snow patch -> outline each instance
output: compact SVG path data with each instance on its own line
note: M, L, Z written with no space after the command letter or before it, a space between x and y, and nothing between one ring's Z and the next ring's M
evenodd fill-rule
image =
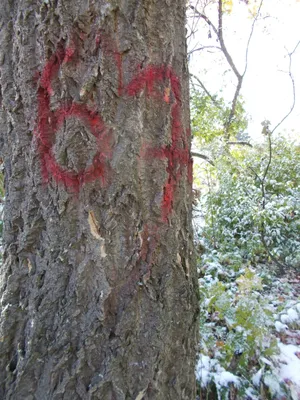
M261 368L257 373L253 375L252 380L253 384L257 387L261 386L260 385L260 383L262 375L264 368Z
M275 328L277 332L280 332L285 331L289 328L288 327L286 324L283 324L279 321L276 321L275 324Z
M209 382L211 377L210 374L210 367L211 361L209 357L204 355L200 355L200 357L198 363L196 367L196 377L199 382L200 382L201 387L206 387Z
M236 387L240 387L240 378L228 371L221 367L217 360L208 358L208 356L201 354L198 363L196 367L196 377L202 387L206 387L210 381L214 381L218 389L227 386L232 382Z
M283 395L283 393L277 378L274 375L268 374L266 375L265 375L263 380L264 380L265 385L268 386L272 395Z
M299 354L300 348L297 346L289 344L287 345L279 342L280 355L276 357L280 360L280 367L279 374L283 380L288 380L294 383L299 386L299 393L300 391L300 360L296 354Z
M291 322L291 321L288 315L286 314L282 314L280 317L280 319L283 324L287 324Z
M287 313L289 317L291 322L297 321L299 318L299 316L297 312L292 308L288 309Z
M215 376L215 381L217 385L226 386L228 386L229 383L233 383L238 387L240 383L239 378L230 372L223 370L218 377L217 381Z

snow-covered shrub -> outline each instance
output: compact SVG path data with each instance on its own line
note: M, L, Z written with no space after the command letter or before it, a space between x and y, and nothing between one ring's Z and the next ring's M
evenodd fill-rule
M215 161L215 166L208 167L210 173L214 178L206 194L202 196L200 207L205 219L205 225L202 232L207 246L218 250L222 253L238 254L246 260L257 261L261 260L276 259L285 264L300 268L300 148L280 138L272 140L271 155L268 146L259 146L231 152L231 157L226 152Z
M200 353L196 371L200 399L208 398L241 400L290 399L295 400L300 398L300 381L299 374L300 368L300 343L300 313L299 290L292 291L293 288L286 278L277 278L272 274L267 266L259 265L254 269L249 263L237 257L230 262L228 253L222 254L214 250L208 250L199 259L200 307ZM293 282L298 280L290 276Z
M287 360L287 352L291 353L290 357L294 365L300 365L299 354L296 350L295 344L300 338L300 304L295 300L286 302L291 290L290 286L285 287L288 294L284 295L282 281L274 279L266 285L268 274L267 268L256 271L248 267L241 267L238 272L235 265L223 264L216 253L203 255L199 270L200 276L201 311L200 318L200 353L196 373L199 386L200 399L207 395L223 400L230 399L246 399L250 400L296 398L294 394L300 390L300 382L294 379L293 368L282 365L281 360Z
M200 279L201 307L201 347L203 354L210 354L214 348L212 356L217 358L223 368L246 378L253 372L248 368L252 361L256 362L261 355L268 356L276 352L276 340L268 335L270 328L274 323L273 312L269 303L265 301L261 293L262 287L262 280L255 272L248 268L236 273L230 274L226 265L226 269L220 267L215 277L208 273L209 269L213 269L214 265L208 265L206 271L205 276Z

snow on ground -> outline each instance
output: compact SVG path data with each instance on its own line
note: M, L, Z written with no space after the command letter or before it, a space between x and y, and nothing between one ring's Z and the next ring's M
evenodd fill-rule
M275 323L276 332L279 332L278 346L280 351L278 355L273 356L273 373L278 376L280 381L282 381L289 387L292 400L300 400L300 303L291 302L291 306L285 309L283 313L279 315L279 322L278 319Z
M202 388L207 387L209 383L213 381L217 389L220 400L226 400L229 392L221 392L222 389L233 385L237 388L245 385L244 395L247 400L258 400L262 399L261 394L262 387L269 391L273 399L280 400L289 399L296 400L300 400L300 297L299 283L292 287L288 286L288 278L282 278L277 282L272 282L273 287L266 293L266 297L270 303L270 312L272 309L273 314L278 313L275 317L274 326L270 328L270 336L277 340L278 353L267 357L260 356L259 361L260 365L254 372L252 378L252 385L243 378L225 370L221 365L217 355L212 356L204 353L200 355L196 371L197 380ZM213 325L215 330L216 324L208 320L204 325L208 327ZM245 397L237 397L241 400ZM209 301L203 303L208 305ZM216 278L211 279L213 282Z
M279 342L280 355L275 357L279 363L279 369L278 367L280 377L286 382L293 382L297 386L298 384L300 389L300 347L293 345L287 345ZM300 397L300 391L299 392L299 399Z
M237 388L240 384L240 378L229 372L219 365L217 360L211 359L207 356L201 354L196 370L196 378L200 383L203 388L213 379L215 383L217 388L220 388L226 386L230 383L236 384Z

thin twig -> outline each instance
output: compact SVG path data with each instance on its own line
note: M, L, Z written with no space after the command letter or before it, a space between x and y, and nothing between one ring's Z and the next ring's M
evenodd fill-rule
M189 38L196 32L196 28L198 23L198 19L196 20L195 15L196 14L195 11L194 11L192 19L191 34L190 33ZM198 6L199 0L197 0L196 7ZM196 21L196 22L195 24L195 19Z
M194 53L195 52L204 50L208 49L212 49L223 50L218 46L201 46L203 47L199 47L192 50L188 52L188 55L190 55Z
M244 77L246 73L248 66L248 56L250 43L253 35L255 25L259 15L264 0L261 0L259 7L254 20L252 24L251 31L248 40L246 50L245 62L245 66L244 71L242 75L239 74L236 68L233 69L234 64L231 58L232 66L231 66L238 80L238 82L232 103L230 114L228 119L224 127L226 137L229 139L230 136L229 131L230 127L236 111L236 108ZM222 27L222 0L219 0L219 27L221 23L220 34L221 34L220 41L223 40ZM221 46L222 48L222 43Z
M220 35L218 35L218 31L217 29L214 25L206 15L200 12L199 12L197 8L191 5L190 6L190 7L195 13L196 14L204 20L213 30L217 37Z
M222 108L218 102L209 92L201 80L196 76L190 73L190 76L198 82L200 86L206 94L211 100L215 106L221 110L222 110Z
M230 135L229 132L230 127L235 114L236 107L238 98L242 85L243 77L238 71L225 45L223 34L223 17L222 0L219 0L218 5L218 36L223 53L227 61L237 78L238 82L234 96L229 116L227 120L224 125L224 131L226 139L229 140Z
M230 137L229 130L231 125L236 111L237 102L238 100L238 96L239 96L243 81L243 77L241 76L242 77L238 78L238 82L232 103L231 109L230 112L228 119L224 125L225 137L226 137L228 141Z
M245 67L244 71L242 75L244 77L246 73L248 66L248 57L250 44L254 31L255 25L256 23L262 7L263 3L264 0L261 0L259 5L258 10L253 21L250 34L247 42L245 60Z
M239 145L253 147L251 143L244 141L230 141L225 143L228 145Z
M292 67L292 57L295 52L297 49L300 43L300 40L299 40L294 48L292 52L288 53L289 59L289 71L288 73L292 84L292 88L293 98L292 105L290 109L287 114L283 117L277 125L272 129L271 134L273 134L276 129L287 119L294 109L296 101L296 96L295 83L294 78L291 71Z
M207 156L196 152L191 152L191 156L194 157L200 158L203 159L213 166L215 165L213 161Z
M246 73L248 66L248 57L249 49L251 41L254 31L255 25L258 19L264 0L261 0L256 15L252 24L251 31L247 43L245 59L245 66L243 74L240 74L230 54L227 49L224 39L223 32L223 13L222 0L218 0L218 28L216 28L209 18L203 13L198 10L197 7L190 5L190 8L194 11L194 15L197 15L205 21L208 25L213 30L217 37L219 41L221 49L231 69L235 75L238 81L237 85L232 102L229 116L224 126L224 131L225 137L229 140L230 135L229 130L235 115L238 101L244 77ZM206 89L203 89L209 96L212 100L212 97ZM209 46L204 46L199 48L199 51ZM198 49L191 51L193 52L198 50ZM217 48L217 46L211 46Z
M272 160L272 148L271 133L268 133L268 137L269 153L269 157L267 165L263 175L262 181L265 182L266 177L268 173Z
M236 67L226 47L223 36L222 25L223 24L222 17L222 0L219 0L218 14L218 18L219 24L217 29L214 24L211 21L205 14L200 12L197 8L191 5L190 6L190 7L194 12L196 14L201 18L207 23L209 27L211 27L214 32L219 40L222 51L227 61L231 68L234 72L238 79L241 77L241 76Z
M224 41L223 34L223 17L222 0L219 0L218 13L218 35L217 33L220 42L221 48L223 52L228 63L239 81L242 77L241 75L238 71L233 61L231 56L228 51Z
M255 176L259 181L261 184L262 182L262 180L258 174L251 166L247 165L246 168L247 168L251 171L252 171Z

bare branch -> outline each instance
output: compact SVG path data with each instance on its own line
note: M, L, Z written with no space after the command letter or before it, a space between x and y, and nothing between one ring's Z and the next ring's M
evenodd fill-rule
M266 177L270 167L272 160L272 148L271 133L268 133L268 140L269 150L268 148L269 152L269 159L263 176L262 181L265 182Z
M243 82L243 79L246 73L248 66L248 57L249 49L251 41L254 31L255 25L258 19L264 0L260 0L260 3L256 15L252 24L251 31L247 43L245 61L245 66L243 74L241 75L238 70L231 56L226 47L223 35L223 13L222 0L218 0L218 28L216 28L209 18L205 14L200 12L196 7L190 6L194 13L204 20L213 30L217 36L222 51L231 69L235 75L237 79L237 84L233 99L231 105L229 116L227 120L224 125L224 134L226 139L229 140L230 136L229 131L234 118L239 97ZM208 91L198 79L198 82L207 95L213 100L213 98ZM206 46L199 48L200 51ZM191 51L197 51L198 49Z
M222 0L219 0L218 13L218 35L217 33L220 42L221 48L223 52L228 63L239 81L240 81L242 77L240 73L238 71L233 61L231 56L226 48L223 36L223 15L222 4Z
M196 14L206 22L213 30L217 37L219 37L217 28L214 25L206 15L198 11L197 8L191 5L190 6L190 7L195 13Z
M234 116L236 108L238 97L241 89L243 77L238 71L235 65L231 56L228 51L224 41L223 34L223 19L222 0L219 0L218 11L218 30L206 15L198 11L193 5L189 7L194 10L195 14L202 18L213 30L217 36L219 40L222 51L230 67L238 79L238 83L232 103L231 109L229 117L224 126L224 132L228 140L229 138L228 132ZM203 88L208 95L212 100L212 97L207 90Z
M194 30L193 29L193 28L189 26L191 25L187 24L190 32L188 36L186 38L187 41L198 31Z
M192 18L193 18L192 20L192 24L191 29L190 27L191 32L188 38L190 38L196 31L196 29L198 22L199 19L197 18L196 20L195 15L196 14L194 10L194 12ZM199 0L197 0L196 7L198 6Z
M241 88L243 80L243 76L239 73L234 63L232 58L227 49L225 45L223 34L223 17L222 0L219 0L218 7L218 36L223 53L227 61L237 78L238 82L232 103L230 114L228 119L224 125L224 132L228 141L230 135L229 134L229 129L235 114L236 107L238 98Z
M238 71L226 47L223 36L223 22L222 17L223 13L222 8L222 0L219 0L218 14L218 18L219 24L217 29L211 21L206 15L202 13L195 7L191 5L190 6L190 7L194 12L196 14L201 18L207 23L209 27L211 27L214 32L219 40L221 46L221 50L222 50L227 61L233 71L239 80L241 78L241 74Z
M211 100L215 106L221 110L222 108L212 95L209 92L206 88L205 86L200 79L196 76L192 74L189 75L196 80L199 84L200 86Z
M291 81L292 86L292 90L293 98L292 105L290 109L286 115L281 119L279 123L277 123L271 132L272 135L276 129L287 119L294 109L296 101L296 96L295 83L294 78L291 71L292 71L292 57L295 52L300 44L300 40L299 40L294 48L292 52L288 53L289 61L289 69L288 73Z
M210 160L208 156L195 152L191 152L191 156L194 157L200 158L203 159L213 166L214 166L214 162L211 160Z
M231 66L238 80L238 82L232 103L232 105L229 117L224 127L225 134L229 140L229 129L235 114L238 99L241 89L244 77L246 73L248 66L248 55L250 43L254 32L254 28L262 7L264 0L261 0L257 13L252 24L251 31L248 40L246 50L246 56L245 67L244 71L242 75L239 74L238 71L233 69L234 64ZM223 50L221 39L224 43L222 31L222 0L219 0L219 20L220 38L221 46ZM232 64L233 62L231 58Z
M188 52L188 55L193 54L195 52L204 50L208 49L212 49L223 50L218 46L203 46L192 50Z
M261 184L262 182L262 180L258 174L252 167L248 165L247 167L251 172L252 170L252 172L259 181Z
M248 57L250 44L254 31L255 25L256 23L262 7L263 3L264 0L261 0L255 17L253 21L250 34L248 40L246 48L245 63L245 67L244 71L242 75L244 77L246 73L248 66Z
M243 77L241 76L242 77L238 78L238 85L237 85L232 104L229 117L224 126L225 135L227 139L228 140L230 136L229 133L229 129L230 127L235 114L238 98L242 85L243 81Z
M259 15L264 0L261 0L257 13L253 22L250 34L248 40L246 50L246 57L245 68L242 76L238 71L229 53L228 52L224 42L223 33L223 21L222 0L219 0L218 16L219 18L219 38L222 50L229 64L236 76L238 80L238 82L232 103L232 105L229 117L224 127L225 134L229 140L229 129L235 114L238 99L241 89L244 77L247 70L248 64L248 55L250 43L253 35L255 25Z
M239 145L253 147L252 144L248 143L250 142L242 141L230 141L225 143L228 145Z

